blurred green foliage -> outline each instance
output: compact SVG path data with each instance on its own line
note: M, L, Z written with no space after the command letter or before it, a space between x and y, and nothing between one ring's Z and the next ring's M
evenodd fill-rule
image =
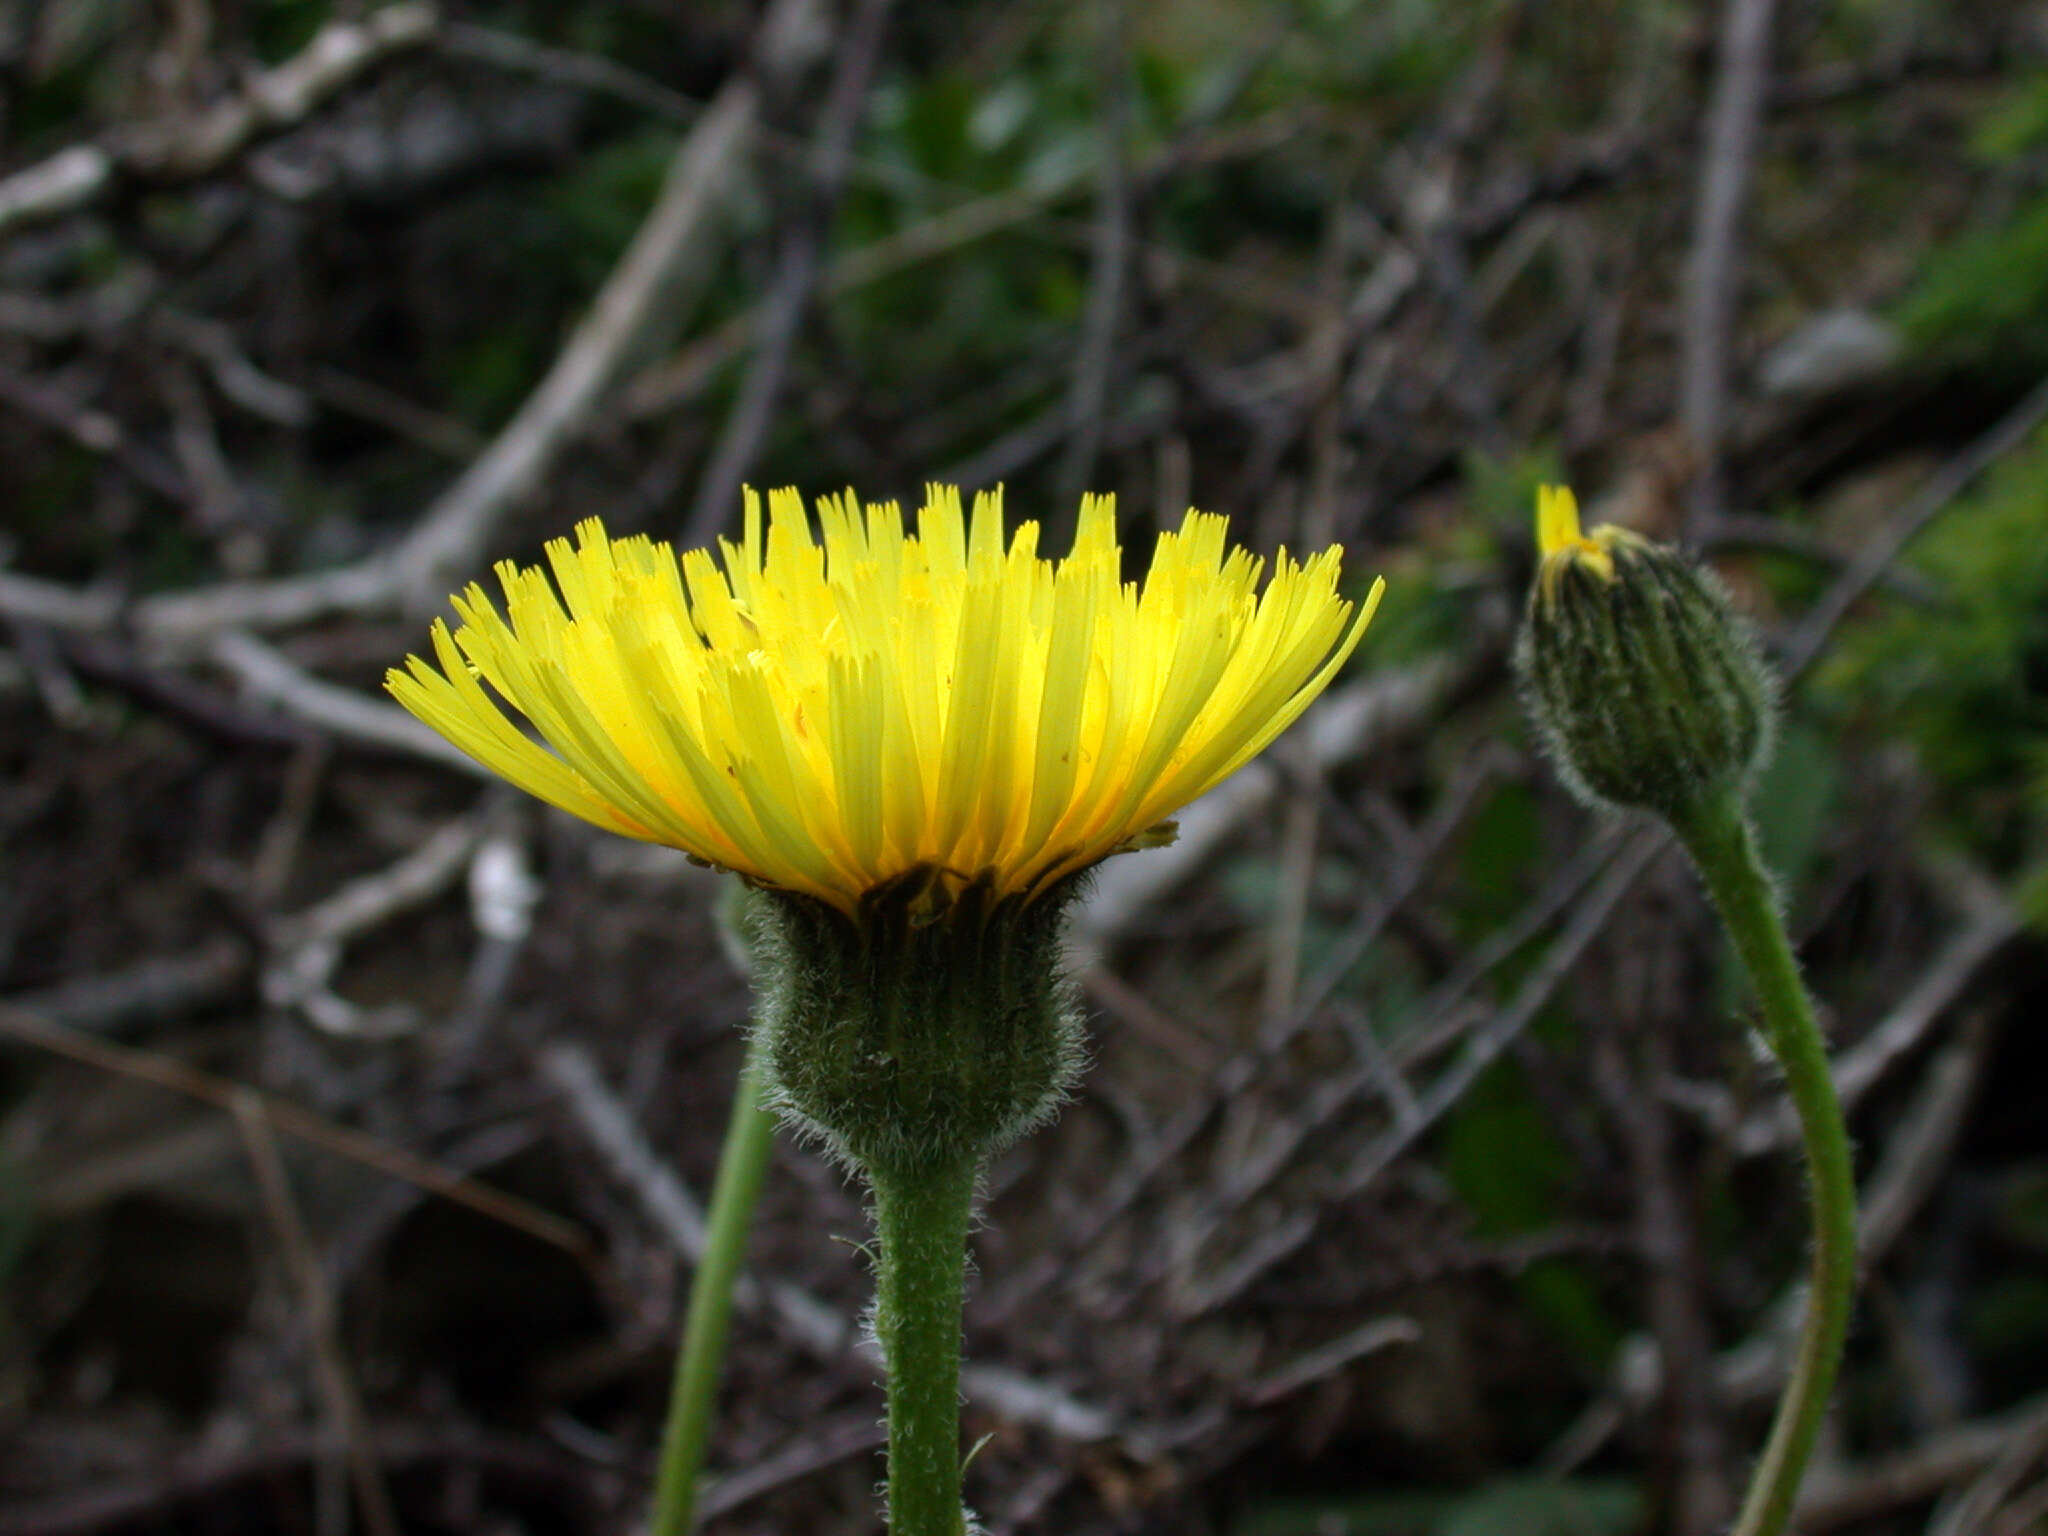
M1568 1216L1578 1169L1550 1121L1551 1110L1534 1096L1520 1067L1511 1061L1496 1064L1475 1084L1448 1118L1443 1151L1444 1172L1473 1218L1478 1237L1501 1238L1553 1229ZM1601 1303L1598 1290L1583 1266L1567 1260L1545 1260L1523 1267L1510 1282L1530 1313L1582 1361L1590 1377L1607 1362L1625 1330Z
M1939 595L1931 607L1889 602L1870 617L1847 627L1818 673L1815 686L1829 708L1869 729L1909 742L1942 790L1937 814L1985 856L2015 875L2043 854L2042 803L2024 792L2048 748L2048 509L2048 430L1993 469L1978 488L1946 511L1912 547L1907 562L1934 584Z
M1818 862L1828 829L1838 806L1842 774L1837 745L1812 721L1797 713L1781 722L1775 745L1750 798L1751 813L1766 861L1790 893L1798 893Z
M274 64L300 52L330 17L335 7L327 0L260 0L250 8L251 38L261 59L266 63Z
M2009 212L1986 227L1967 230L1931 256L1897 308L1909 339L1924 356L2006 376L2031 376L2048 362L2048 189L2040 185L2038 160L2048 147L2048 72L2027 79L1991 108L1980 123L1975 141L1977 152L2010 180Z
M2048 429L1994 467L1915 541L1906 560L1937 592L1931 605L1888 601L1846 628L1819 670L1814 691L1824 710L1874 733L1908 741L1940 790L1938 820L2012 880L2033 920L2048 923L2048 537ZM2007 184L2003 213L1985 225L1966 229L1931 253L1896 311L1922 364L1956 386L2008 390L2036 383L2048 365L2048 188L2041 175L2048 152L2048 73L2036 73L2005 93L1981 116L1973 148Z
M1924 352L1949 356L1979 366L2023 371L2048 356L2048 197L2017 213L2009 222L1962 237L1932 260L1898 313L1910 340Z

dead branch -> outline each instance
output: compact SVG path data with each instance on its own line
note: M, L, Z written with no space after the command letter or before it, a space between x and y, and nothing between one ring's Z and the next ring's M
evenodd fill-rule
M1756 143L1765 95L1774 0L1727 0L1723 15L1719 59L1704 145L1692 249L1686 270L1679 383L1680 418L1700 467L1694 483L1694 512L1703 516L1720 512L1719 453L1724 423L1730 337L1736 311L1738 234L1756 154Z
M1991 1033L1977 1020L1937 1055L1859 1193L1859 1262L1866 1273L1879 1267L1936 1185L1959 1143L1963 1117L1988 1060ZM1588 1407L1545 1460L1550 1470L1562 1472L1594 1455L1631 1415L1641 1412L1663 1392L1666 1366L1658 1342L1645 1335L1630 1340L1619 1352L1610 1390ZM1711 1366L1717 1398L1726 1406L1760 1405L1779 1389L1792 1346L1802 1296L1797 1286L1775 1301L1750 1337L1718 1354Z
M55 634L50 657L62 666L200 734L230 746L298 751L315 739L315 732L294 720L270 711L246 706L209 683L179 671L145 662L135 647L119 639L98 634L73 632ZM49 677L37 675L54 717L65 718L56 701L50 698ZM24 644L24 659L34 665L38 659L35 645ZM37 632L32 628L20 632L31 641Z
M1864 544L1853 561L1803 619L1784 645L1783 670L1788 678L1797 678L1816 659L1837 626L1921 531L1993 464L2019 447L2048 416L2048 382L2042 382L1996 424L1933 474L1916 494L1892 516L1880 532Z
M1332 1180L1332 1204L1291 1212L1226 1259L1204 1265L1201 1279L1190 1276L1172 1304L1181 1317L1205 1316L1235 1299L1279 1263L1303 1249L1337 1201L1355 1199L1447 1113L1494 1060L1526 1029L1654 858L1670 846L1670 836L1660 830L1644 830L1629 839L1510 1004L1471 1035L1458 1059L1415 1095L1415 1114L1405 1123L1394 1124L1362 1148Z
M444 765L475 777L490 777L473 759L402 709L316 677L302 670L278 651L245 631L229 630L215 636L209 647L209 658L232 673L249 695L284 712L288 717L341 739Z
M342 943L436 898L456 882L482 839L483 824L480 818L464 817L449 823L394 864L347 884L306 911L274 920L270 928L270 940L281 948Z
M128 617L152 646L188 652L224 629L275 630L333 617L365 615L403 605L418 613L432 609L477 564L499 519L534 493L565 447L588 426L605 393L688 263L699 256L728 178L758 120L760 88L752 70L743 70L726 82L678 148L656 203L545 378L495 439L396 547L354 565L315 574L161 594L137 603ZM761 24L758 55L773 58L808 34L816 0L777 0ZM15 597L49 606L48 596L30 590ZM56 601L68 617L84 617L79 608Z
M1861 1194L1858 1247L1866 1269L1894 1246L1947 1171L1957 1149L1969 1107L1990 1058L1991 1031L1983 1020L1974 1018L1930 1061L1915 1099L1900 1116Z
M1056 480L1056 503L1065 508L1089 488L1103 438L1106 398L1116 357L1115 344L1125 305L1124 292L1128 279L1133 216L1128 147L1134 85L1129 60L1130 11L1124 0L1097 0L1097 76L1100 107L1098 190L1087 299L1066 406L1066 450Z
M337 1317L333 1296L292 1191L290 1180L259 1099L250 1093L239 1098L232 1109L268 1216L291 1279L300 1296L317 1390L349 1470L365 1530L372 1536L397 1536L400 1528L387 1483L370 1438L361 1400L337 1333Z
M99 630L113 627L122 612L122 601L118 594L100 590L80 590L31 576L0 570L0 616L24 623L66 630Z
M1835 1060L1832 1071L1845 1110L1852 1110L1892 1068L1921 1044L1986 963L2024 930L2018 915L2001 901L1978 915L1939 952L1889 1014ZM1780 1104L1737 1127L1730 1138L1733 1149L1744 1158L1764 1155L1796 1144L1798 1132L1788 1108Z
M1654 1018L1641 1030L1634 1063L1610 1021L1593 1046L1593 1081L1627 1151L1636 1211L1637 1248L1647 1272L1647 1310L1660 1361L1663 1407L1676 1464L1673 1519L1675 1536L1700 1536L1719 1527L1728 1515L1733 1492L1728 1481L1728 1434L1712 1383L1708 1301L1701 1280L1698 1228L1680 1191L1669 1106L1645 1088L1644 1077L1654 1082L1668 1071L1671 1046L1660 1027L1668 1021Z
M821 1426L808 1426L788 1447L713 1481L697 1501L699 1518L709 1520L728 1513L775 1490L851 1458L874 1451L886 1443L886 1435L872 1413L854 1412Z
M22 1012L43 1016L71 1029L106 1036L117 1036L227 1001L247 984L250 965L249 945L231 938L217 938L186 954L144 960L120 970L78 977L37 991L17 994L5 1000L6 1005Z
M1086 188L1087 172L1078 168L1040 183L968 199L936 215L833 258L818 282L823 296L839 296L1020 226L1036 226L1073 243L1087 243L1093 231L1089 223L1055 217L1048 210ZM637 374L619 390L619 408L628 419L644 420L679 409L697 397L715 372L755 344L765 309L758 303ZM1302 113L1290 108L1203 138L1182 157L1187 165L1206 166L1259 154L1301 131ZM1146 251L1192 274L1206 272L1216 290L1299 318L1304 314L1299 299L1256 274L1216 268L1183 253L1149 245ZM1168 151L1142 162L1135 179L1142 183L1161 173L1170 162ZM982 483L971 476L955 476L967 485Z
M1112 944L1117 934L1186 880L1240 827L1250 821L1281 791L1282 777L1269 761L1252 762L1218 788L1180 813L1175 843L1142 859L1113 860L1102 866L1073 919L1071 944L1080 966ZM1482 661L1487 649L1483 644L1474 655L1461 658L1433 657L1409 669L1382 672L1331 691L1296 726L1309 760L1322 772L1355 759L1431 716Z
M597 54L545 45L511 31L465 22L450 22L441 28L438 45L444 54L611 96L680 126L694 121L703 110L703 104L674 91L651 78Z
M843 196L869 88L879 58L892 0L861 0L837 48L834 75L818 117L801 205L783 229L775 274L761 303L759 323L752 328L755 357L703 473L684 536L686 545L708 544L736 512L741 488L766 441L801 324L815 297L826 239Z
M175 469L150 449L136 442L115 417L70 398L47 384L8 367L0 366L0 400L35 422L65 436L85 450L107 460L148 490L176 505L193 503L195 495Z
M542 1055L542 1071L563 1094L579 1125L678 1253L693 1266L701 1260L706 1239L702 1208L665 1161L656 1154L624 1105L613 1095L588 1053L574 1043L556 1042ZM1030 1424L1063 1438L1087 1441L1105 1439L1117 1431L1117 1418L1106 1409L1081 1401L1052 1384L1000 1366L973 1363L963 1367L962 1387L971 1403L1016 1422ZM872 1351L873 1345L848 1317L794 1284L742 1275L735 1286L734 1303L745 1311L768 1311L792 1340L826 1363L843 1364L851 1350Z
M566 445L585 428L633 347L641 342L658 307L700 250L759 114L761 86L751 73L741 72L723 85L673 157L659 197L589 311L542 381L494 442L433 505L392 557L408 607L428 612L476 565L498 519L533 493ZM789 26L794 12L807 12L815 0L777 0L762 28L768 32Z
M2048 1401L2037 1398L2007 1413L1962 1424L1935 1434L1927 1443L1875 1465L1856 1470L1816 1474L1801 1500L1796 1518L1800 1531L1819 1532L1841 1529L1929 1499L1999 1463L2017 1448L2039 1447L2048 1435Z
M425 1158L327 1119L290 1102L262 1094L171 1057L120 1046L75 1031L14 1006L0 1002L0 1036L102 1070L144 1081L231 1113L248 1096L259 1098L270 1125L296 1138L432 1192L580 1258L589 1255L591 1243L582 1229L520 1198L467 1178L452 1176Z
M123 175L162 181L188 180L216 172L253 143L299 125L319 106L384 60L428 43L440 22L437 6L415 0L399 0L357 21L330 21L293 59L254 75L241 93L191 118L139 126L100 145L74 145L0 182L0 232L78 212L108 193Z
M1247 1385L1243 1397L1254 1407L1268 1406L1322 1380L1362 1358L1394 1345L1415 1342L1422 1337L1420 1326L1405 1316L1374 1318L1334 1340L1311 1349Z
M451 887L469 865L484 833L484 819L471 816L452 821L394 864L347 884L305 912L272 920L267 931L272 950L262 969L261 986L265 1001L274 1007L292 1009L327 1034L384 1038L413 1031L422 1021L416 1010L402 1003L371 1009L359 1008L333 991L333 981L349 940L439 897Z
M158 1520L207 1494L259 1479L272 1486L335 1449L327 1435L309 1431L289 1431L267 1437L254 1447L209 1447L177 1458L167 1467L0 1514L0 1536L84 1536L130 1528L138 1520ZM460 1467L472 1473L508 1472L529 1477L545 1474L565 1489L587 1487L592 1477L588 1461L534 1443L531 1438L462 1427L414 1424L379 1428L372 1437L372 1450L388 1471L395 1474L439 1465Z

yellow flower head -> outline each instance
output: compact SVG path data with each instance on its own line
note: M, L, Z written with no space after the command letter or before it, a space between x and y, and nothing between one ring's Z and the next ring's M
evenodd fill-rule
M1381 594L1378 583L1361 607L1337 597L1338 547L1297 564L1283 550L1262 593L1259 559L1225 545L1226 519L1190 511L1178 532L1160 535L1144 585L1124 582L1110 497L1085 499L1072 552L1056 564L1037 555L1038 525L1026 522L1004 543L1000 494L979 494L967 520L956 488L932 486L910 536L895 503L860 505L851 493L818 501L821 544L795 490L770 493L765 529L758 495L747 493L742 541L682 554L644 537L610 540L595 519L546 547L552 573L500 563L504 615L477 584L452 600L462 624L432 629L438 668L415 655L386 679L397 701L484 765L530 793L595 824L857 913L862 897L909 877L927 882L936 899L974 883L1024 898L1120 849L1171 834L1161 820L1242 766L1300 714L1355 647ZM500 700L530 721L544 746L508 719Z

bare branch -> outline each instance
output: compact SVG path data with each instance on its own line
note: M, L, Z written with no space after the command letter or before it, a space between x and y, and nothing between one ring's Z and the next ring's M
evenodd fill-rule
M674 1248L693 1265L701 1260L707 1239L701 1205L649 1144L626 1107L612 1093L587 1051L572 1043L558 1042L543 1053L542 1068L616 1176L638 1196L644 1209ZM1051 1383L997 1365L969 1364L962 1369L962 1390L981 1407L1016 1422L1031 1424L1063 1438L1088 1442L1114 1434L1118 1420L1106 1409L1077 1399ZM734 1302L746 1310L768 1309L788 1336L824 1362L841 1362L851 1349L873 1350L850 1319L803 1289L783 1280L764 1282L743 1274L735 1285Z
M162 180L185 180L215 172L257 140L294 128L323 103L381 61L428 42L439 24L438 8L420 0L400 0L358 21L336 21L322 28L301 53L270 70L257 73L242 93L205 111L196 118L150 124L118 137L109 146L74 145L0 182L0 232L80 211L108 192L122 172Z
M476 565L499 520L534 493L565 447L586 429L611 385L711 226L728 177L758 119L760 89L752 71L742 71L725 83L677 150L656 203L550 371L493 443L435 503L397 548L350 566L308 575L162 594L135 604L132 621L153 645L190 649L224 629L275 630L340 616L358 616L406 605L418 612L433 608ZM761 24L758 52L772 58L809 30L816 0L777 0ZM0 182L0 208L5 208L6 184Z
M1895 1007L1852 1047L1840 1053L1832 1063L1832 1075L1845 1109L1852 1110L1895 1065L1922 1043L1985 964L2024 930L2018 915L2002 903L1981 914L1945 945ZM1798 1129L1789 1106L1779 1104L1768 1113L1741 1125L1732 1139L1734 1149L1744 1157L1756 1156L1797 1144Z
M1283 1366L1251 1382L1245 1390L1246 1399L1255 1406L1267 1406L1320 1381L1364 1357L1394 1345L1418 1342L1422 1336L1421 1326L1407 1316L1376 1317L1326 1344L1314 1347Z
M336 736L452 767L472 776L490 778L490 774L446 739L398 707L310 675L272 647L246 633L231 629L217 636L207 654L234 675L249 694L283 710L288 716Z
M103 1070L148 1083L233 1113L249 1098L259 1101L269 1125L298 1139L429 1191L581 1258L593 1251L589 1237L579 1227L519 1197L449 1172L432 1162L395 1145L316 1114L288 1100L260 1093L169 1056L125 1047L68 1029L52 1020L0 1002L0 1037Z
M482 838L484 825L480 818L465 816L450 822L395 863L347 884L306 911L273 922L270 934L272 942L283 948L321 944L338 944L435 899L461 876Z
M1988 468L2023 443L2048 417L2048 380L2035 387L1994 426L1939 469L1877 535L1864 544L1854 560L1807 615L1786 643L1784 668L1788 676L1797 676L1811 663L1855 603L1869 591L1918 534Z
M1765 91L1774 0L1727 0L1696 210L1693 245L1686 273L1680 372L1680 418L1701 466L1695 481L1694 513L1710 515L1719 511L1719 453L1726 399L1729 343L1735 308L1737 237L1750 182Z
M393 561L408 607L430 611L477 563L499 518L533 494L566 445L584 429L662 300L698 251L759 112L759 86L744 73L726 82L672 159L659 198L584 319L543 380L493 443L435 503L417 528L403 541ZM811 0L778 0L778 6L808 5Z
M684 537L685 544L708 544L736 510L740 489L765 442L782 389L795 340L818 287L822 250L844 191L859 128L893 0L863 0L835 51L838 61L815 131L804 204L785 228L774 279L752 332L757 349L736 403L701 478Z
M42 579L0 570L0 616L19 622L66 630L96 631L113 627L122 612L122 602L117 594L103 591L80 590Z
M1072 943L1083 958L1100 952L1120 931L1192 875L1228 836L1270 802L1283 785L1279 771L1263 759L1247 765L1229 780L1179 814L1176 842L1141 859L1117 859L1104 864L1074 917ZM1380 742L1431 716L1478 661L1435 657L1410 668L1384 672L1331 692L1310 709L1297 728L1310 761L1322 771L1353 759Z
M1801 1531L1822 1532L1862 1523L1898 1508L1923 1501L1996 1465L2018 1447L2038 1447L2048 1440L2048 1398L2035 1398L2005 1414L1947 1428L1908 1452L1854 1472L1818 1475L1811 1480L1796 1514Z
M589 1053L579 1045L559 1041L541 1054L541 1071L562 1096L578 1124L617 1179L633 1192L645 1213L676 1252L693 1266L702 1260L708 1238L702 1206L665 1160L656 1153L624 1104L613 1093ZM735 1303L749 1311L767 1306L790 1337L820 1359L841 1359L856 1337L856 1329L824 1302L786 1281L764 1285L744 1274L735 1284Z
M1129 43L1130 18L1127 0L1098 0L1098 88L1101 98L1099 142L1101 159L1088 295L1066 408L1067 449L1058 473L1058 505L1067 506L1089 487L1104 434L1104 411L1115 355L1115 340L1123 311L1132 233L1132 196L1127 144L1132 113Z
M141 960L124 969L82 975L34 992L16 994L4 1000L9 1007L46 1017L72 1029L111 1036L223 1002L245 985L250 965L249 945L233 939L217 938L187 953Z
M0 181L0 233L17 225L42 221L72 212L94 200L111 183L114 169L113 157L96 145L72 145L41 162Z
M1601 879L1507 1007L1472 1034L1459 1058L1416 1094L1416 1114L1373 1138L1331 1181L1338 1198L1355 1199L1447 1113L1512 1042L1529 1026L1655 857L1671 845L1668 834L1656 829L1637 832L1621 847ZM1330 1206L1297 1211L1252 1241L1234 1257L1207 1269L1204 1279L1175 1300L1176 1310L1185 1317L1206 1315L1240 1295L1270 1269L1308 1244Z
M232 1110L254 1172L261 1198L301 1304L317 1390L350 1475L364 1528L373 1536L398 1536L400 1528L382 1467L372 1445L362 1401L339 1336L334 1298L300 1211L260 1097L249 1092L238 1097Z

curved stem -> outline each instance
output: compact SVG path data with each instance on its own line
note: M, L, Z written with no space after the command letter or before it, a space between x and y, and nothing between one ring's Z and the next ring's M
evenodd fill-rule
M1814 1236L1810 1289L1793 1369L1732 1536L1779 1536L1789 1523L1801 1478L1820 1428L1841 1356L1853 1300L1856 1263L1855 1195L1848 1138L1825 1047L1786 936L1773 888L1761 862L1748 821L1734 796L1724 794L1676 828L1699 869L1758 994L1770 1044L1782 1070L1800 1123L1808 1163Z
M870 1168L877 1239L877 1297L874 1325L888 1371L888 1526L891 1536L965 1536L959 1444L959 1389L966 1240L978 1167L973 1161L908 1169Z
M773 1142L776 1118L761 1106L761 1088L755 1060L756 1046L750 1044L747 1061L738 1080L707 1218L706 1244L694 1276L663 1437L650 1530L651 1536L686 1536L694 1526L696 1493L711 1428L729 1328L734 1287L744 1259L746 1243Z

